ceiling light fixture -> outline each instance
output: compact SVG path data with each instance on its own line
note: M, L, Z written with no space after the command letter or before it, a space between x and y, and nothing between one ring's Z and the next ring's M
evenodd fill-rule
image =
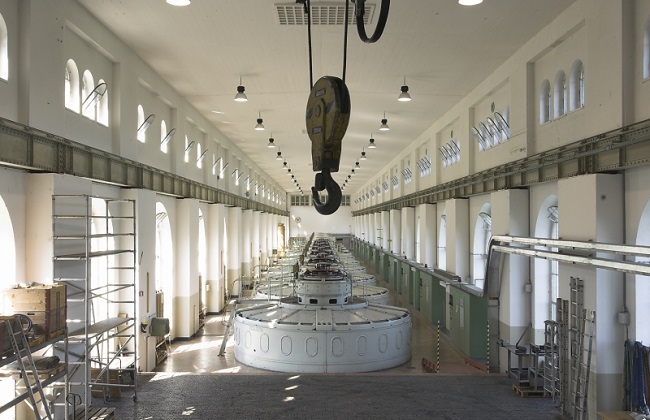
M480 4L484 0L458 0L458 2L460 5L467 6L472 6Z
M357 169L361 169L358 160L356 163L355 161L355 167L353 168Z
M269 142L267 146L269 148L274 148L276 147L274 143L274 139L271 133L271 137L269 138Z
M366 154L365 150L362 149L362 152L360 157L359 160L364 161L362 160L367 160Z
M245 93L245 88L242 84L242 78L240 74L240 82L238 87L237 88L237 93L234 98L234 101L239 102L244 102L248 101L248 99Z
M189 0L166 0L167 4L169 4L175 6L186 6L190 4L192 2Z
M387 120L384 111L384 116L382 120L381 119L381 124L379 128L380 131L386 131L390 130L389 126L387 124Z
M261 131L265 130L265 128L263 124L263 120L261 117L261 112L258 112L258 116L257 123L254 128L257 131Z
M281 160L279 161L283 160L281 153L281 151L278 151L277 154L276 158L274 159L279 160Z
M367 147L370 149L375 149L376 147L375 140L372 136L372 133L371 136L369 140L369 145Z
M401 92L398 98L398 101L403 102L407 102L413 100L408 92L409 88L406 84L405 77L404 78L404 83L401 87Z

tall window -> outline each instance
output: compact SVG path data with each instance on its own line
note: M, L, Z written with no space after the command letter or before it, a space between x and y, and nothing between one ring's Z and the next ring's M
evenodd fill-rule
M184 161L185 163L189 162L189 153L192 147L191 145L193 142L191 143L189 139L186 134L185 138Z
M650 20L649 18L645 25L645 29L643 32L643 78L646 79L650 78Z
M98 82L98 87L104 86L104 88L99 99L96 104L96 118L99 123L103 125L108 127L109 125L108 90L106 89L104 80L100 79Z
M143 107L140 105L138 105L137 112L137 133L136 137L140 142L144 143L146 139L146 131L147 130L143 129L142 130L145 119Z
M541 86L539 98L539 120L540 124L544 124L550 120L551 95L550 84L548 80L544 80Z
M202 148L200 143L197 143L197 154L196 152L197 161L196 159L197 168L202 168Z
M8 32L6 24L2 15L0 13L0 78L8 81L8 66L9 62L8 57Z
M160 148L161 152L166 153L168 152L167 142L165 141L167 134L167 130L166 123L163 119L161 122L160 134L161 138L161 144Z
M446 216L447 215L443 214L440 219L439 235L438 244L438 268L443 269L441 270L446 270Z
M569 110L573 111L584 107L585 101L584 97L585 91L584 69L581 60L577 60L573 63L569 79Z
M79 75L77 66L73 59L69 59L66 64L64 86L65 106L66 108L78 113L80 112L79 85Z
M558 118L566 114L567 110L567 94L566 79L564 71L560 70L557 74L555 79L554 94L554 118Z
M83 101L82 106L82 115L95 121L96 115L96 107L94 102L92 99L91 94L93 91L95 86L92 74L89 70L85 70L83 76L82 80L81 93L81 97Z

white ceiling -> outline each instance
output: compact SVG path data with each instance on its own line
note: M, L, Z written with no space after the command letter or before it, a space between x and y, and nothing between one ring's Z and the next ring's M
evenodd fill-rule
M307 32L306 25L280 25L276 9L277 4L293 5L294 1L276 2L269 0L195 0L187 7L170 6L163 0L78 0L85 7L119 37L265 172L289 192L297 192L296 187L275 157L277 150L266 147L271 133L303 190L307 193L314 182L309 138L305 133L305 108L310 89ZM343 194L352 193L373 176L521 46L570 5L575 0L486 0L478 6L461 6L454 0L395 0L391 3L387 25L381 39L375 44L362 44L354 26L349 27L346 83L350 92L352 108L350 122L344 139L340 171L333 176L341 186L373 132L378 148L366 151L368 158L354 176ZM313 63L314 80L325 75L342 76L343 25L320 25L312 27ZM233 100L241 75L249 102L239 103ZM404 76L413 98L411 102L397 102ZM366 28L370 34L374 29L381 0L367 0L376 5L372 23ZM391 131L377 132L384 111ZM267 131L253 130L259 111ZM312 5L344 5L344 0L324 2L312 1Z

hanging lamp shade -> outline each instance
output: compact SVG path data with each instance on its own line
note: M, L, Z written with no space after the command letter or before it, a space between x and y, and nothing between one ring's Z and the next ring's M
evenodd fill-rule
M369 145L367 147L370 149L375 149L376 147L375 140L376 139L372 138L372 134L371 137L369 140Z
M258 113L258 116L257 123L254 128L257 131L264 131L265 129L264 125L263 124L263 120L261 117L261 113Z
M367 158L365 150L363 150L359 159L359 160L364 161L362 160L367 160Z
M404 79L404 83L401 87L401 92L398 98L398 101L403 102L407 102L413 100L408 92L409 88L406 84L405 77Z
M276 147L274 143L274 138L272 137L269 138L269 143L267 145L268 148L274 148Z
M242 78L240 75L240 79L239 86L237 86L237 92L234 98L234 101L239 102L246 102L248 99L245 93L245 88L242 84Z
M381 119L381 124L379 128L380 131L386 131L390 130L389 126L387 124L387 120L385 116L385 111L384 114L384 118Z
M283 160L281 153L281 151L278 151L276 156L276 160Z

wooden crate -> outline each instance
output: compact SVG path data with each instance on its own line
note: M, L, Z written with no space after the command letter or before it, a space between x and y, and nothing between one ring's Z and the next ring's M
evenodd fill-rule
M9 302L11 310L17 313L21 313L31 311L36 311L47 312L61 308L66 307L66 286L59 284L54 284L50 285L38 285L25 288L5 289L5 296Z
M32 319L34 334L50 336L54 335L66 328L67 309L66 302L66 290L65 285L54 284L52 285L39 285L25 288L5 289L5 295L10 305L11 311L16 314L23 314Z

